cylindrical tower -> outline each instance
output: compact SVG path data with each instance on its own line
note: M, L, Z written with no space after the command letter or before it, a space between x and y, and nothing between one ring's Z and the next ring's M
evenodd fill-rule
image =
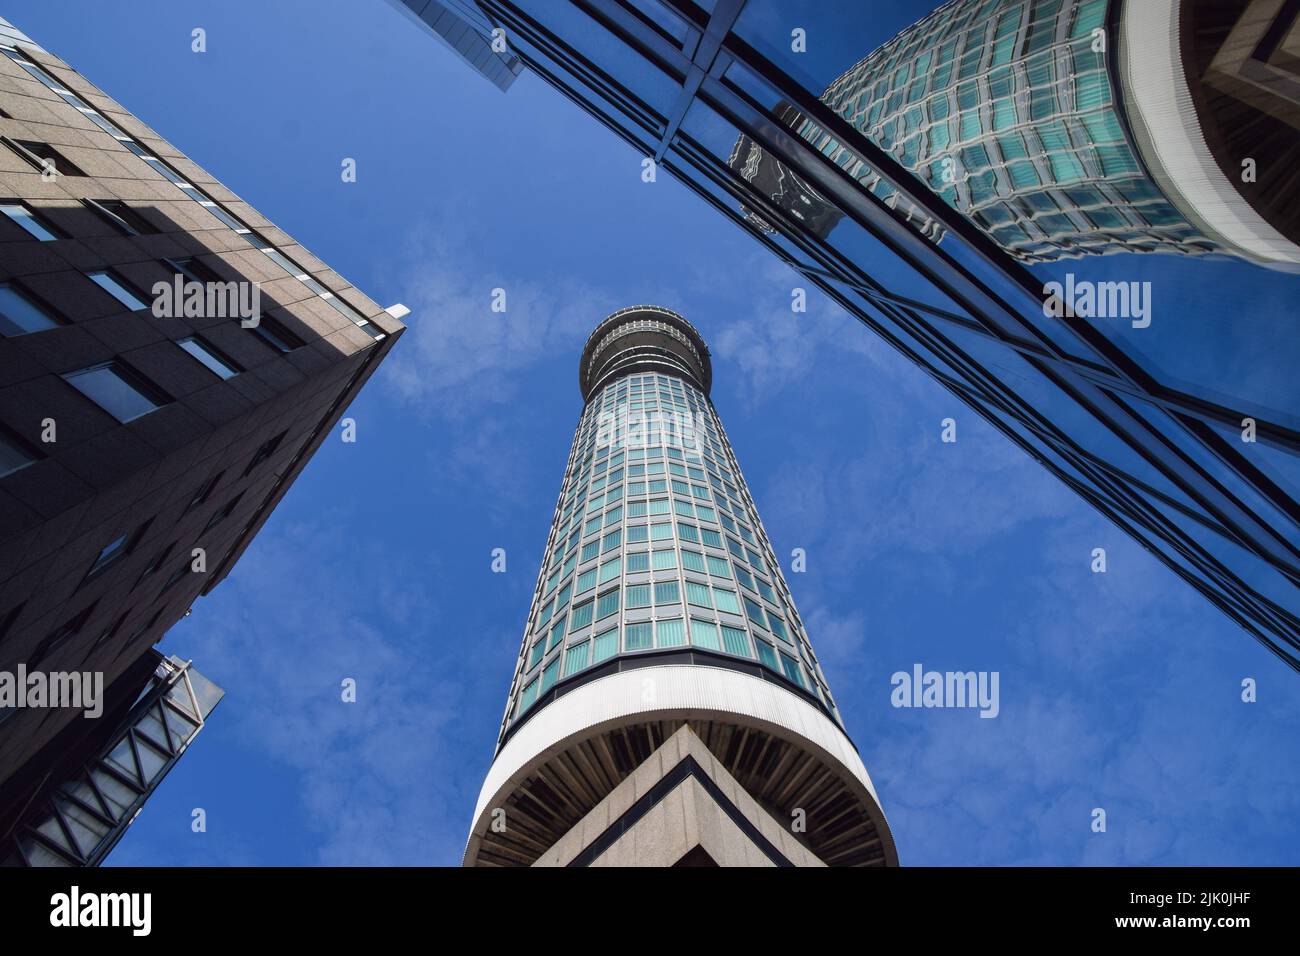
M896 865L894 844L863 763L849 739L710 397L712 370L708 347L685 317L653 305L620 309L597 325L583 349L579 373L584 403L527 623L495 757L478 799L465 865L583 865L588 863L771 862L780 865ZM693 810L663 814L695 800Z
M1125 252L1232 255L1285 271L1300 271L1300 177L1293 174L1299 153L1300 102L1294 57L1283 40L1293 12L1280 0L950 0L843 72L821 96L824 103L1017 258L1030 263ZM936 240L943 233L908 205L845 143L802 114L784 109L784 123ZM783 207L804 213L799 218L835 225L819 198L789 185L783 168L741 137L732 164Z

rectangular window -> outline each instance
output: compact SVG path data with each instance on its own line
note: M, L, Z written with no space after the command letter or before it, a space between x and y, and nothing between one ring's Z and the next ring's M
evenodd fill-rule
M786 676L792 681L802 687L806 687L803 677L801 669L797 661L782 652L780 658L782 668Z
M776 654L772 645L763 640L755 638L754 642L759 660L770 669L774 671L778 671L778 667Z
M731 577L729 567L729 563L724 559L716 557L708 554L707 558L709 573L713 575L729 579Z
M672 525L667 523L651 525L651 538L656 541L672 539Z
M558 675L560 664L560 658L557 656L551 663L546 666L541 676L541 681L539 693L545 693L554 683Z
M155 234L160 231L142 215L123 201L114 199L99 200L83 198L82 202L102 219L123 234L129 236Z
M584 562L597 556L600 549L600 541L597 539L584 544L581 551L580 560Z
M215 527L226 519L234 511L243 495L242 492L223 507L212 515L201 533L205 533Z
M593 602L589 600L575 607L571 615L570 622L570 633L574 632L592 622Z
M647 504L643 501L628 502L627 509L627 513L629 517L644 517L647 513Z
M124 533L105 545L87 572L85 578L86 582L97 576L110 566L133 551L151 523L151 519L129 533Z
M705 572L705 565L703 557L699 553L684 549L681 551L682 565L685 569L698 572Z
M545 654L546 643L544 635L536 641L532 648L527 669L530 670L540 663Z
M276 320L262 314L258 319L257 324L249 327L263 342L282 354L290 352L305 345L304 340L290 331L283 325Z
M752 656L750 652L748 634L742 629L723 625L721 629L725 650L729 653L748 658Z
M678 531L682 540L694 543L699 543L698 530L695 526L682 523L678 523Z
M611 657L617 652L618 644L618 631L616 627L603 632L595 637L593 641L592 664L594 664Z
M674 499L674 509L677 515L690 518L695 518L693 505L690 502L679 499Z
M679 603L680 599L679 585L677 581L667 581L655 583L655 603L659 605Z
M691 642L694 646L714 650L720 650L717 627L714 623L691 618L690 626L691 636Z
M616 613L619 609L619 591L617 588L600 595L597 600L596 617L599 620Z
M600 567L599 583L604 583L618 577L621 569L621 559L617 557L603 563Z
M720 588L714 588L717 610L725 612L739 614L740 609L735 592Z
M627 539L628 543L642 543L648 541L648 527L643 524L638 526L629 526L627 529Z
M689 604L697 606L712 608L712 602L710 598L709 589L707 585L689 581L686 582L687 599Z
M263 443L258 449L243 473L244 478L255 470L258 466L271 457L287 435L287 429Z
M625 625L624 629L626 650L633 651L651 649L652 642L651 624L647 623Z
M648 552L635 552L626 555L626 569L628 573L634 573L649 571L649 556Z
M521 693L518 707L516 711L516 717L528 709L536 699L538 681L534 680L527 685Z
M768 614L769 629L779 638L788 643L789 639L786 629L784 621L773 614Z
M744 601L746 613L749 619L756 624L760 626L766 626L765 618L763 610L758 604L749 598L745 596Z
M663 515L669 513L669 503L668 499L654 499L649 502L650 515Z
M2 283L0 287L0 334L10 337L51 329L63 324L50 309L34 299L31 295L11 283Z
M538 614L536 626L537 631L543 630L550 620L555 606L554 601L548 601Z
M596 582L597 569L593 568L580 574L577 579L575 587L575 593L581 594L595 586Z
M602 541L601 551L605 552L616 548L620 545L622 536L621 529L618 529L605 535Z
M124 281L110 271L103 270L86 273L87 277L102 289L114 297L120 304L133 311L141 311L149 308L143 297L130 288Z
M606 514L604 523L606 527L619 523L621 521L622 513L622 507L616 507Z
M587 521L583 528L583 534L585 535L599 530L601 526L601 518L599 515Z
M578 645L571 647L566 651L563 676L567 677L580 671L586 667L591 648L591 642L584 642Z
M187 513L207 500L224 474L224 470L210 477L198 488L188 504L186 508Z
M222 379L228 379L242 371L234 362L226 357L209 343L197 336L192 336L176 341L179 346L208 369Z
M565 632L566 619L561 617L551 629L547 647L548 652L558 646L562 642Z
M0 477L10 474L37 460L37 454L27 444L15 435L11 435L7 430L0 428Z
M114 361L63 375L67 382L122 423L126 423L155 410L171 401L158 388L122 363Z
M653 552L653 566L655 571L662 570L675 569L677 566L676 551L669 549L664 549Z
M656 646L660 648L682 646L686 643L684 623L680 618L675 620L660 621L656 623Z
M625 608L640 608L649 607L651 603L650 595L651 589L649 584L628 586L625 590L626 594L625 599Z
M40 241L52 241L61 238L54 228L28 206L20 201L2 201L0 205L0 211L29 234Z
M44 173L48 170L60 175L85 176L83 171L49 144L37 141L15 140L8 137L0 137L4 142L37 171Z

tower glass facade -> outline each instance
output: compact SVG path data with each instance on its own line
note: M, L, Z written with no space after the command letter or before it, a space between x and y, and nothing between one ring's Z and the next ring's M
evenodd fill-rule
M608 669L666 657L689 665L743 666L805 697L839 723L838 713L724 429L708 395L709 358L702 339L683 317L658 307L638 306L615 313L597 327L584 354L584 409L577 428L517 664L502 735L594 668ZM683 362L664 349L649 357L636 339L666 335L694 358Z
M1107 62L1106 22L1111 0L954 0L877 49L835 80L821 97L832 110L922 180L946 202L969 217L996 242L1020 260L1035 262L1073 256L1162 251L1190 254L1224 251L1191 224L1149 177L1129 137ZM796 131L833 161L856 155L832 134L806 120Z

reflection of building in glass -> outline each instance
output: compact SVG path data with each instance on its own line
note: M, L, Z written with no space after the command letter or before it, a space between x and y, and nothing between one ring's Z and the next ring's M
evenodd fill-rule
M474 0L389 0L392 5L449 48L470 66L503 91L508 90L522 69L522 62L505 47L499 51L493 49L492 26Z
M1231 94L1207 100L1200 76L1226 35L1221 31L1179 31L1179 17L1216 13L1220 24L1230 24L1247 3L1178 4L1177 0L1146 0L1121 4L1112 0L954 0L880 47L837 79L821 97L833 111L912 172L1016 257L1028 261L1119 252L1231 253L1269 265L1300 265L1300 249L1277 230L1296 236L1296 203L1271 210L1235 190L1247 155L1266 169L1297 158L1296 132L1268 115L1269 101L1253 106ZM796 129L834 162L853 150L811 121ZM1269 142L1228 142L1218 134L1256 129L1275 126L1284 135Z
M794 170L763 149L750 136L740 136L729 160L731 168L757 191L766 197L789 217L801 223L807 231L824 239L842 218L842 213L824 199ZM939 237L942 232L937 223L880 177L855 156L853 169L848 172L877 195L891 208L927 235ZM781 124L801 135L810 127L805 117L787 104L778 104L772 112ZM773 227L747 208L744 215L751 225L763 232L773 232Z
M650 305L618 311L596 326L582 353L579 380L586 405L578 426L538 580L494 762L482 790L465 862L482 865L681 862L878 865L896 862L892 841L861 760L842 729L840 717L709 394L712 373L708 349L699 334L681 315ZM634 783L639 797L654 786L664 791L651 804L683 799L713 801L718 832L692 835L671 824L650 851L635 842L636 818L607 830L620 814L603 815ZM807 831L790 834L791 813L807 810ZM720 830L745 833L744 846L727 847ZM714 791L728 779L742 787L731 799ZM583 827L583 816L599 807L604 825ZM494 810L504 810L505 828L493 827ZM661 747L673 758L645 763Z
M875 25L871 4L812 4L788 0L703 5L687 0L478 0L526 66L674 175L937 380L1123 529L1291 666L1300 669L1300 420L1277 388L1248 390L1213 374L1175 377L1158 335L1129 346L1092 322L1045 317L1042 279L822 99L844 62L821 62L818 44L792 55L789 29L815 18L820 35L870 36ZM1196 108L1142 120L1158 133L1160 168L1192 170L1208 155L1195 142L1200 135L1222 175L1163 182L1139 204L1156 226L1147 240L1156 248L1179 240L1162 218L1192 224L1185 241L1285 265L1295 248L1268 238L1266 226L1292 237L1283 208L1266 194L1294 197L1299 166L1286 150L1297 141L1281 131L1294 52L1293 4L1218 4L1211 0L1144 0L1106 6L1100 15L1109 47L1106 76L1080 82L1072 56L1053 63L1044 95L1035 96L1027 59L1013 101L1016 117L1055 129L1053 116L1093 94L1092 122L1098 144L1082 151L1088 163L1123 171L1128 163L1105 131L1118 121L1133 162L1149 163L1129 105L1115 89L1175 87L1113 78L1139 69L1142 49L1164 50L1168 76L1196 77L1206 56L1216 63L1214 82L1186 80ZM972 15L984 14L985 40L1004 38L955 59L948 137L963 136L961 87L1017 43L1075 46L1069 32L1099 16L1096 3L1024 0L1015 34L997 18L1013 5L987 0ZM1238 191L1243 133L1228 135L1232 110L1265 109L1279 122L1262 123L1258 183ZM1034 213L1070 220L1101 208L1071 184L1035 192L1054 206ZM976 115L965 122L973 143L1000 136L987 76L978 77ZM1046 173L1084 167L1074 136L1088 133L1088 124L1070 119L1069 149L1046 157ZM813 124L845 147L832 157L792 128ZM1274 366L1261 359L1261 379L1291 382L1283 342ZM861 178L865 169L900 196L892 204ZM936 225L928 236L904 215L918 209ZM1240 276L1239 265L1214 256L1200 261ZM794 171L797 185L788 189L769 161ZM1039 176L1043 138L1036 134L1035 154L1024 158ZM1240 441L1245 417L1255 422L1257 443ZM1056 24L1046 39L1031 26L1045 16ZM906 103L911 83L888 93ZM1221 47L1222 57L1201 51L1200 42ZM814 195L829 208L809 216ZM1196 37L1187 60L1172 58ZM837 107L856 111L861 93ZM1074 226L1095 230L1103 215ZM1041 240L1037 252L1064 255ZM1047 218L1055 242L1066 236ZM917 52L899 47L900 63Z

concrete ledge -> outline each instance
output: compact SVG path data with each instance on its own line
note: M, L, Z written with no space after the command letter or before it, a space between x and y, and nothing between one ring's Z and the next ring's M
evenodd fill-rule
M896 864L892 841L872 783L858 754L844 733L818 709L777 685L740 673L719 668L668 665L618 673L587 684L547 705L509 740L490 768L480 793L465 856L465 865L474 865L483 834L488 830L493 808L503 806L510 794L538 768L579 741L610 729L653 720L724 720L769 733L816 756L830 768L865 807L887 843L887 857Z

